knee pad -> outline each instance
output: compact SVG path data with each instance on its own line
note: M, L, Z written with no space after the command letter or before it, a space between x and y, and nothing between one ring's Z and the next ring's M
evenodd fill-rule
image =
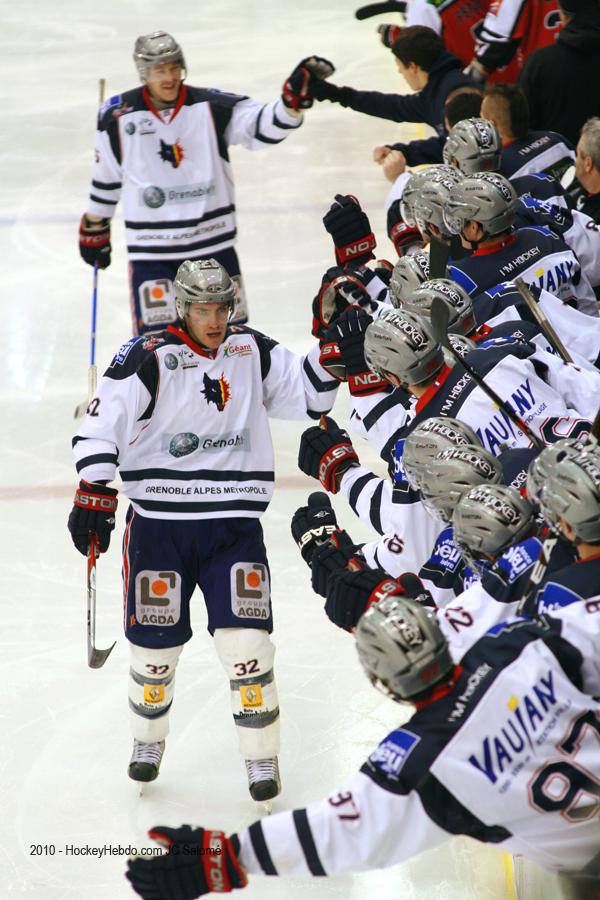
M169 732L168 714L172 703L175 683L175 670L183 646L157 649L148 648L130 643L129 702L131 723L134 737L140 741L151 742L163 740Z
M275 756L279 751L279 705L273 668L275 648L267 631L260 629L233 628L229 629L217 629L214 634L215 647L230 681L232 711L238 735L242 755L247 759L259 759Z

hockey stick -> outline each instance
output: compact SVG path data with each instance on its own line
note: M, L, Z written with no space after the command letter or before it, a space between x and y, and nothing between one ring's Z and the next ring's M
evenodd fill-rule
M404 14L406 9L406 2L403 0L388 0L388 2L379 2L373 3L363 6L356 10L355 17L359 20L367 19L377 15L395 12Z
M447 265L451 247L450 244L434 236L430 236L429 266L429 278L434 279L445 278Z
M97 295L98 273L98 266L96 262L93 268L92 314L91 328L90 361L88 369L88 394L87 399L78 405L75 410L74 418L78 419L84 415L95 392L97 383L97 367L95 363L96 316L97 314Z
M87 644L88 666L95 669L103 666L115 645L116 641L107 649L103 650L96 648L95 643L96 603L96 566L99 547L99 542L96 534L92 534L88 545L87 564Z
M82 402L76 407L74 415L75 419L81 418L85 413L92 398L95 392L97 383L97 368L95 362L95 350L97 303L98 266L95 262L93 270L92 310L91 333L90 360L88 371L88 393L87 400ZM103 105L105 92L105 78L99 79L99 106Z
M507 417L535 446L541 449L545 446L543 442L496 392L486 383L484 379L470 364L466 362L454 348L449 340L447 331L450 311L447 305L439 297L435 297L432 303L430 317L431 327L434 337L451 355L457 364L462 367L478 386Z
M542 332L549 343L565 363L572 363L573 361L561 340L536 301L528 285L520 277L515 280L515 285L539 325Z

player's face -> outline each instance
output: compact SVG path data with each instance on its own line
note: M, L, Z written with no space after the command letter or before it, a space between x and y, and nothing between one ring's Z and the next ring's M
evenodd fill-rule
M229 308L227 303L192 303L189 312L185 317L185 322L190 336L198 343L210 350L216 350L224 340L228 321Z
M182 70L180 64L170 63L164 63L159 65L151 66L147 74L146 83L149 91L152 98L163 103L175 102L178 96L182 79Z
M418 68L414 63L410 63L407 67L400 59L396 58L396 65L399 72L404 78L411 89L415 91L421 90L422 85L418 73Z

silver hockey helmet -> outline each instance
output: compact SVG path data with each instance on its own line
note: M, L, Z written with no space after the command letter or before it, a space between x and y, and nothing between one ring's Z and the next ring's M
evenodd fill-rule
M422 473L432 459L441 451L449 447L477 445L478 439L474 431L465 423L453 418L437 416L426 420L409 433L403 443L402 454L397 462L401 464L408 482L414 490L420 490Z
M448 524L452 519L453 511L462 495L475 486L486 483L500 483L502 471L499 461L480 445L470 445L465 447L456 447L443 450L434 457L423 472L420 488L423 497L431 511Z
M576 456L588 447L585 442L577 439L562 439L544 448L538 456L529 463L526 484L526 492L529 500L539 505L542 491L551 471L559 461L571 456Z
M465 178L453 186L444 208L444 218L448 231L454 234L461 234L469 220L474 220L482 226L486 235L493 236L506 231L513 225L517 195L513 186L508 180L498 173L480 173Z
M361 616L355 631L356 647L361 665L372 684L379 690L397 702L409 701L420 697L445 678L454 667L447 642L437 623L434 613L414 600L403 597L389 597L373 605Z
M450 345L457 352L461 359L465 357L468 353L477 348L476 343L465 335L452 333L448 335ZM456 365L456 361L452 354L444 347L444 354L447 365L452 368Z
M438 297L449 309L448 332L463 335L471 334L475 326L475 320L472 299L462 287L450 279L441 278L425 281L416 289L406 296L401 305L402 311L409 311L428 319L431 314L431 308L434 298Z
M429 332L423 319L411 313L387 309L378 319L369 324L365 332L364 350L366 362L372 371L385 379L387 371L397 376L403 385L420 384L429 380L440 370L444 363L442 347Z
M429 255L420 251L401 257L395 264L391 275L390 286L391 302L397 309L401 306L405 296L429 278Z
M413 203L416 193L425 182L436 175L446 175L451 176L456 174L457 170L450 166L443 164L437 164L429 166L411 174L404 186L400 203L400 211L403 221L412 228L416 227L416 223L413 212Z
M450 131L443 149L443 158L445 163L456 165L464 175L470 175L481 172L494 172L499 170L502 145L498 130L492 122L484 118L472 117L457 122Z
M542 515L555 526L561 518L571 526L575 534L574 543L600 543L600 448L594 446L576 455L567 455L556 463L551 469L541 492L540 504Z
M137 37L134 48L133 59L141 80L146 81L150 67L167 63L175 63L180 65L182 69L182 78L186 77L186 62L181 47L170 34L163 31L158 31Z
M178 317L183 319L189 310L190 304L199 303L227 303L229 308L229 316L233 312L235 304L235 291L233 282L224 267L215 258L206 260L186 260L179 266L173 283Z
M415 191L412 201L413 217L421 234L432 236L430 225L434 225L443 236L448 237L452 235L444 219L444 208L453 188L463 177L457 169L452 169L452 175L444 174L437 174L426 181Z
M482 558L491 557L495 560L510 546L524 539L531 531L535 522L534 508L516 489L502 484L484 484L471 489L461 497L454 511L452 519L454 541L469 564L477 569Z

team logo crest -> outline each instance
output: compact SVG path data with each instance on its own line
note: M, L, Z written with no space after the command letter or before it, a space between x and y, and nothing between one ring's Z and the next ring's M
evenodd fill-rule
M170 162L173 168L178 168L181 163L185 158L184 150L177 139L174 144L168 144L161 139L158 154L163 161Z
M208 404L214 403L219 411L223 411L231 396L230 384L226 381L223 372L219 379L211 379L205 372L204 377L204 387L202 391Z

